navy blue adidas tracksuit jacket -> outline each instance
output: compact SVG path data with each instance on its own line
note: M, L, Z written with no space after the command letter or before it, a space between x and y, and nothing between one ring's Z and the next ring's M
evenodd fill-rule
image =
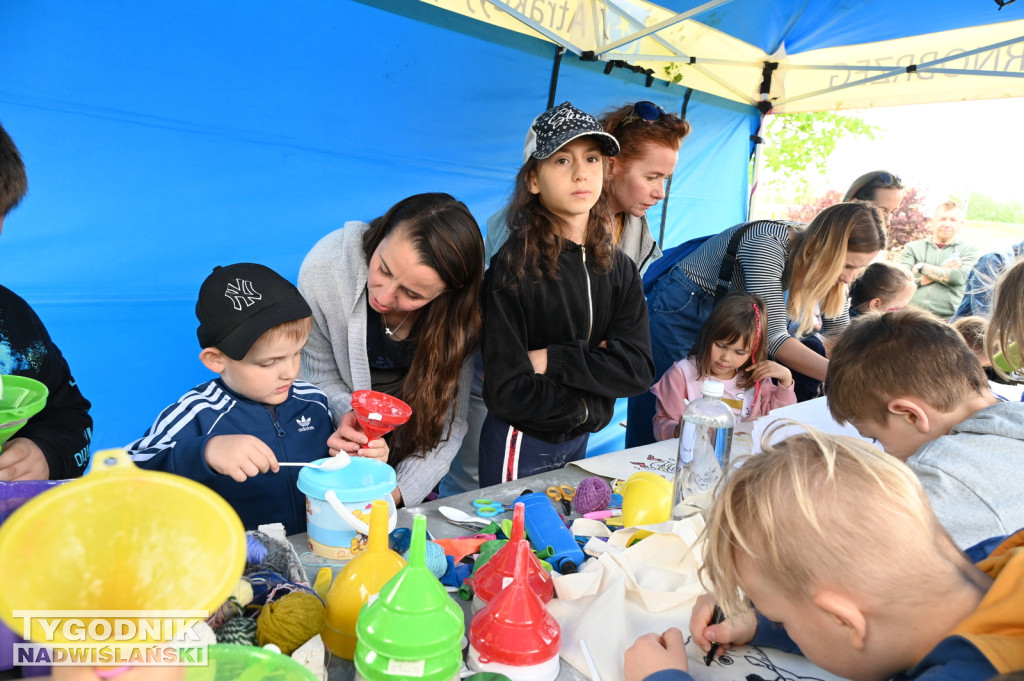
M143 468L174 473L197 481L211 488L227 500L239 515L246 529L253 530L260 524L283 522L288 534L304 532L306 528L305 499L296 487L300 467L282 467L278 473L262 473L241 483L210 469L205 460L204 451L209 438L221 435L250 434L265 442L274 452L279 461L307 462L328 456L327 440L333 429L327 397L320 389L305 381L295 382L286 401L276 406L265 405L247 399L232 391L218 378L196 387L162 412L143 437L125 447L136 464Z

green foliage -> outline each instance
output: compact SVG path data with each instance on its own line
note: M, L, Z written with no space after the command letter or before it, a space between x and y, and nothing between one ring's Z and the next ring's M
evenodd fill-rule
M831 112L804 113L771 115L766 119L765 142L763 149L764 168L772 178L771 184L784 183L790 191L796 194L805 194L808 186L806 173L822 175L827 171L828 161L839 139L845 136L863 137L873 140L881 129L855 116Z
M1018 202L1000 202L990 197L975 191L970 193L967 203L967 212L966 219L992 222L1015 223L1024 223L1024 206Z

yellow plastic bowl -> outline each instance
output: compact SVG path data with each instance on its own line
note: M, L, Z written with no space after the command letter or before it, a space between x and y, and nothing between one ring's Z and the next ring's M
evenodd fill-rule
M622 519L624 527L661 523L669 520L671 516L672 483L662 476L650 471L640 471L633 474L626 480L622 494Z
M217 493L194 481L171 474L138 469L123 450L108 450L94 453L91 473L42 493L15 511L0 529L0 617L15 633L23 632L24 620L13 616L14 610L215 610L231 593L245 567L246 547L244 527L235 511ZM38 643L63 642L60 626L48 642L40 623L33 621L30 638ZM86 625L92 618L113 621L114 617L82 618Z

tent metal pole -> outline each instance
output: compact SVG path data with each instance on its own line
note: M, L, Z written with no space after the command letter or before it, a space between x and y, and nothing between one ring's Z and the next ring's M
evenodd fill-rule
M563 37L556 33L548 29L543 25L520 12L501 0L485 0L488 2L548 39L551 43L561 44L578 55L583 54L585 50L578 46L568 41Z
M622 46L636 41L687 20L706 11L727 3L732 0L711 0L686 12L675 15L633 34L628 35L607 45L596 55L601 56Z
M763 135L765 126L766 114L762 113L757 135L750 136L754 142L753 159L753 166L750 190L747 210L746 221L751 221L756 207L756 200L760 174L763 164L763 150L764 140Z
M756 208L756 199L760 173L763 162L764 132L767 115L772 111L772 105L769 99L774 72L779 68L779 62L764 62L762 73L762 79L759 90L761 99L757 106L761 115L759 127L757 133L751 136L751 140L755 143L753 153L753 167L746 219L751 220Z
M669 201L673 176L671 175L666 179L665 194L662 204L662 211L660 225L660 231L658 241L658 245L664 248L664 242L668 210ZM687 88L683 101L680 116L681 120L685 120L689 101L693 91L693 88Z
M606 14L609 8L622 19L628 23L636 29L644 29L646 25L637 20L625 10L612 0L605 0L604 5ZM656 34L649 36L660 45L672 53L676 57L669 57L674 59L683 57L679 49L660 35ZM632 54L628 56L635 59L640 55Z
M564 46L558 45L556 50L550 83L547 107L548 110L554 106L559 74L561 60L565 50Z
M773 106L781 106L793 102L837 91L904 74L916 72L938 72L935 66L944 63L961 59L975 54L997 49L1024 41L1024 36L1022 36L994 44L958 53L919 64L890 68L885 72L855 81L849 82L812 92L785 98L775 102ZM999 75L1018 75L1007 72Z
M756 107L759 101L753 98L747 93L742 91L703 67L702 64L709 63L715 65L727 65L745 67L751 67L764 62L742 62L726 60L710 60L693 57L677 52L679 56L673 57L662 55L636 55L618 54L605 56L619 56L628 57L637 61L658 61L678 63L682 66L688 66L697 71L702 75L735 95L738 101L742 101Z

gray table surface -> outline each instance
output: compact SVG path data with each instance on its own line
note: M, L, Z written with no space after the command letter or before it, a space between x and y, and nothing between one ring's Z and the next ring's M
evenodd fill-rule
M526 490L542 493L547 487L558 484L567 484L575 487L579 482L593 475L576 466L569 466L562 469L524 478L518 480L400 509L398 513L398 527L411 527L413 517L419 513L427 518L427 529L431 536L438 538L452 538L466 535L469 531L446 521L437 509L441 506L452 506L473 514L472 502L477 499L485 498L509 505ZM303 533L288 537L305 567L310 584L312 584L321 566L330 566L335 576L344 566L344 562L325 559L312 553L307 545L307 535ZM355 675L354 663L332 655L330 659L328 679L332 681L351 681ZM562 660L557 681L584 681L587 677ZM467 628L471 618L470 603L457 598L465 613ZM511 511L494 519L511 518ZM578 517L574 510L570 518Z

